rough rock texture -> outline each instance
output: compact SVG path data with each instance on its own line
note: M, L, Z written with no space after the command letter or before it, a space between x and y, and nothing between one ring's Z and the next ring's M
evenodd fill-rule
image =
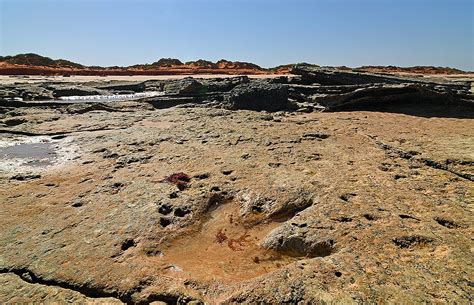
M393 83L401 83L397 78L377 75L373 75L366 73L360 73L348 71L344 71L310 66L295 66L291 72L292 74L301 75L303 84L318 83L324 85L342 85L367 84L380 82Z
M318 257L323 257L331 255L335 251L333 248L334 240L325 230L309 229L303 224L289 224L277 228L268 234L261 245L265 248L272 249L290 256L311 258Z
M115 83L98 86L99 89L117 91L127 91L138 92L142 92L146 90L146 83L144 82L137 82L133 83L127 82L123 82L125 83Z
M52 89L52 93L53 97L72 96L80 96L95 95L99 95L106 94L106 91L84 86L53 86L49 89Z
M231 109L239 109L277 111L291 108L288 100L288 93L286 87L278 84L273 84L262 82L253 82L255 83L242 84L233 88L225 100L226 106Z
M186 78L181 80L169 83L164 86L164 91L168 94L186 96L196 96L202 94L206 91L205 87L199 82L192 78Z
M474 99L471 88L471 82L463 80L454 82L439 78L430 80L410 77L405 77L390 75L379 75L367 73L360 73L323 68L301 66L293 68L293 73L298 73L299 78L285 80L289 85L289 97L298 103L302 112L323 111L350 111L359 110L393 112L426 116L448 117L459 116L469 118L474 114ZM285 82L284 78L275 80Z
M471 257L473 216L472 207L474 171L474 116L469 107L472 99L462 83L442 82L436 84L414 83L394 90L393 84L326 85L301 83L297 79L277 79L291 89L285 103L301 105L298 111L285 110L271 113L275 97L266 99L247 88L275 88L274 93L285 87L267 81L251 80L245 90L265 112L225 109L225 96L242 85L238 79L201 81L203 88L217 82L236 85L228 91L214 89L195 96L167 95L139 100L104 103L16 102L3 98L0 107L0 303L141 303L162 302L174 304L283 303L471 303L473 294ZM389 97L391 92L401 100L409 87L422 94L402 105ZM425 97L425 90L445 101L435 105L417 102ZM361 105L357 110L330 112L332 106L348 104ZM161 83L145 82L145 88L161 88ZM335 103L317 101L334 95ZM375 102L379 99L388 99L382 106ZM87 87L104 85L100 81Z
M227 92L234 88L236 86L241 84L245 84L250 82L249 78L246 76L238 76L240 77L236 77L222 78L216 79L202 80L202 81L208 89L208 91L213 92Z
M393 85L373 86L365 88L360 88L348 93L323 95L315 95L311 97L313 101L325 107L326 111L343 111L366 110L383 110L383 108L396 110L397 109L401 110L407 106L413 110L427 111L428 109L435 110L437 106L448 115L452 110L459 111L459 108L465 109L470 113L474 112L474 102L465 102L461 100L457 100L453 95L448 92L440 92L415 84L404 84L400 85Z

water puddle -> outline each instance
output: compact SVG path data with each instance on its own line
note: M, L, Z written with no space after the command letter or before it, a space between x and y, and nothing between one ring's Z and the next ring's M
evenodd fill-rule
M205 223L199 231L169 242L161 248L162 256L151 258L161 265L165 274L208 281L217 279L232 282L238 282L250 279L268 273L296 260L297 258L284 256L274 251L264 249L259 246L260 241L272 230L281 224L272 222L251 226L246 225L239 217L238 205L234 202L229 202L219 207L211 213L211 218Z
M10 173L35 172L62 162L66 160L72 159L73 151L72 147L67 144L71 141L68 139L54 140L49 137L41 136L37 137L19 137L0 140L0 171Z
M0 147L0 158L5 159L25 159L25 162L30 165L35 166L47 165L52 164L53 160L56 156L55 149L53 143L47 142L41 143L22 143L7 147Z
M51 102L70 103L93 102L106 102L127 101L157 96L161 96L165 94L164 92L154 91L147 91L149 92L144 92L129 94L102 95L75 96L60 97L54 100L40 101L43 102Z

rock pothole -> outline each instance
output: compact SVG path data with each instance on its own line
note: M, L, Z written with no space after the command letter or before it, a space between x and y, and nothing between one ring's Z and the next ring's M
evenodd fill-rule
M198 278L202 280L211 280L218 279L231 282L238 282L256 277L272 271L297 260L299 258L262 247L260 243L269 232L281 224L269 220L256 224L249 224L240 215L240 207L234 200L226 199L208 210L209 218L198 228L192 227L191 231L156 246L150 247L145 245L147 256L162 267L163 273L184 278ZM189 211L184 208L175 208L173 214L186 215ZM169 218L161 217L160 224L165 227L170 224ZM158 257L151 253L159 253ZM319 251L326 252L322 247ZM170 269L169 266L176 266Z
M121 245L121 250L124 251L128 250L128 249L136 246L136 244L135 240L131 238L128 238L124 240Z

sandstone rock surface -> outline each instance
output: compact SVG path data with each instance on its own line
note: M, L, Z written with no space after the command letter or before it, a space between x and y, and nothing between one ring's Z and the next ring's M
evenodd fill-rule
M199 80L198 91L166 93L167 85L194 89L195 81L146 81L144 87L165 92L162 96L123 101L105 102L14 101L27 87L48 89L48 84L2 85L0 104L0 303L45 303L146 304L156 302L175 304L285 303L470 303L472 298L472 203L474 172L474 126L471 95L466 91L466 84L459 82L425 83L405 78L402 84L383 83L379 85L360 83L349 85L307 83L296 77L268 81L242 78ZM67 85L104 89L111 92L124 90L125 83L98 82ZM236 106L228 110L228 95Z

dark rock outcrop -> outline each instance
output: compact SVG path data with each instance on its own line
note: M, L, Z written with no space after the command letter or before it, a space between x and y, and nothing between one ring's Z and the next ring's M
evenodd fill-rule
M196 80L192 78L186 78L179 80L170 82L164 86L164 91L168 94L172 95L189 96L195 96L203 94L206 92L206 88L202 84Z
M153 66L165 67L178 66L183 65L183 64L180 60L172 58L162 58L157 61L151 64Z
M26 100L44 100L53 98L52 91L37 85L33 84L23 84L19 85L6 85L0 86L0 99L4 98L8 99L11 98L20 98Z
M97 87L99 89L117 91L126 91L141 92L145 91L146 87L145 82L131 83L126 82L128 83L119 84L121 83L115 84L110 84Z
M212 79L202 80L202 83L206 86L208 91L211 92L227 92L229 91L238 85L242 84L246 84L250 82L249 78L246 76L237 76L239 77L226 78L222 78Z
M329 94L322 96L322 95L314 97L314 101L326 107L327 110L353 110L357 109L361 110L397 102L402 103L414 102L422 100L426 101L427 99L431 100L441 97L436 93L422 88L422 87L415 85L407 84L405 85L387 85L378 87L376 86L357 89L351 92L339 94Z
M225 106L230 109L243 109L261 111L261 110L272 111L278 111L288 109L292 106L288 99L288 91L286 86L260 81L256 81L246 84L242 84L233 88L225 99Z
M52 94L55 97L79 96L96 95L102 95L107 94L107 91L85 86L56 86L58 87L54 87L50 88L53 89Z
M295 66L291 71L292 74L299 75L301 76L301 80L303 84L310 84L317 83L323 85L352 85L357 84L384 83L400 83L404 81L395 77L383 76L364 73L357 73L349 71L340 71L342 70L324 68L309 66Z
M470 83L466 81L426 80L418 78L389 75L382 75L367 73L357 73L352 71L330 68L324 68L309 66L295 66L292 71L300 77L296 82L289 83L289 93L290 99L294 100L302 111L376 111L393 112L430 117L474 117L474 98L470 91L471 87Z

